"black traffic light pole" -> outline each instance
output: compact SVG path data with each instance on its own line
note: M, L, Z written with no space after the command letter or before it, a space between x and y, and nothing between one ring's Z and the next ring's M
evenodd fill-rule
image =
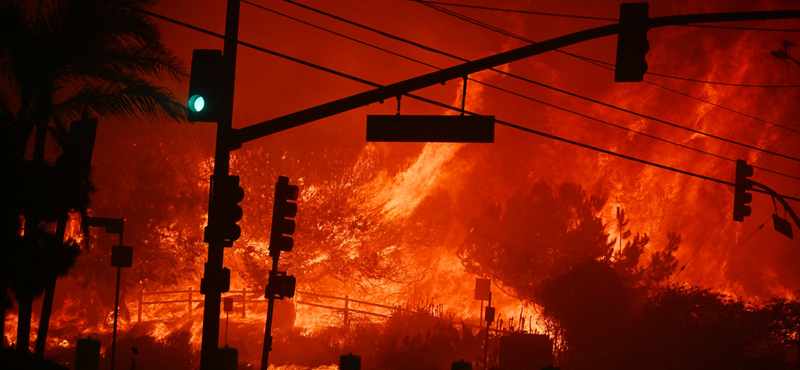
M525 58L581 42L619 33L623 25L614 24L577 32L476 60L344 98L236 130L232 129L233 98L240 4L240 0L227 0L226 24L221 77L221 100L216 141L214 176L218 177L227 176L229 171L230 151L240 148L242 143L250 141L314 121L384 100L401 96L417 90ZM699 14L647 18L644 22L648 28L695 23L800 18L800 10ZM219 343L220 291L219 284L208 284L212 287L205 295L205 300L200 370L212 370L215 351ZM221 275L225 242L210 242L208 259L203 276L211 281ZM209 223L214 215L209 214Z
M272 349L273 338L271 332L274 310L274 301L275 299L274 294L268 294L268 309L265 327L264 341L262 347L262 358L260 370L268 370L268 363L269 353ZM272 268L269 274L269 279L271 283L278 272L278 264L280 251L276 251L276 255L272 259Z
M227 4L222 66L220 77L220 104L218 114L214 169L213 176L219 178L228 175L229 171L230 151L237 148L230 146L232 130L233 100L238 39L240 0L228 0ZM200 370L212 370L214 366L214 357L219 344L219 329L221 293L221 285L216 282L221 279L225 243L220 241L210 241L208 247L208 257L204 272L204 279L212 283L207 284L204 296L204 306L200 364ZM209 213L209 224L214 214ZM209 193L209 205L213 195Z

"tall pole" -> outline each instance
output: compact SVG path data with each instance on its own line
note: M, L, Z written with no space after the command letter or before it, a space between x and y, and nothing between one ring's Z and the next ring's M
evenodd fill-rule
M274 309L274 294L270 291L268 301L268 309L265 329L265 333L262 351L262 360L260 370L268 370L268 363L269 353L272 349L273 336L271 336L271 332ZM272 269L270 272L270 280L278 272L278 263L280 251L276 251L272 261Z
M230 142L232 127L233 101L238 37L240 0L227 0L225 35L220 89L221 104L217 129L214 168L214 177L228 176L229 171L230 150L236 149L231 147ZM203 326L201 347L200 370L212 370L214 366L214 356L219 344L219 322L220 318L221 284L212 283L207 285L204 300ZM216 282L221 275L223 266L224 244L219 242L210 242L208 248L208 257L204 272L204 280ZM209 218L216 216L209 213Z
M489 337L489 333L491 322L489 319L488 314L486 318L487 319L486 336L485 347L484 368L484 370L488 370L488 357ZM489 299L487 307L491 307L491 302L492 294L490 291L489 295Z
M118 314L119 304L120 289L121 271L121 267L119 264L117 267L116 283L115 302L114 315L112 337L111 360L111 365L110 369L114 370L115 364L116 339L117 333ZM119 230L119 246L123 246L123 230ZM112 262L113 264L113 257ZM113 250L112 253L113 256Z
M112 336L111 361L111 365L110 369L114 370L115 364L116 339L117 335L118 310L119 306L120 286L121 270L121 266L117 266L116 285L115 301L115 305ZM122 245L122 243L119 244Z

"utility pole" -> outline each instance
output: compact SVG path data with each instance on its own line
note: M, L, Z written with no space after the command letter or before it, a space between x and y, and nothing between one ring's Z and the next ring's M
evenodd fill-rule
M235 74L237 54L240 4L240 0L228 0L227 4L222 66L220 77L220 107L217 125L214 171L214 178L228 177L229 171L230 151L237 148L231 146L232 121ZM208 257L204 272L204 278L208 282L204 296L204 306L200 364L200 370L212 370L214 366L214 359L219 343L219 332L221 293L223 287L220 281L223 274L223 257L226 244L220 241L210 241L208 247ZM215 215L209 212L209 224ZM209 205L211 200L213 194L209 194Z

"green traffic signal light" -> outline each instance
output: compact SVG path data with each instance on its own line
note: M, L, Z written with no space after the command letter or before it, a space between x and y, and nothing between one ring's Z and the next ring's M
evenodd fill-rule
M205 106L205 99L200 95L195 95L189 98L189 107L192 112L199 113L202 111Z

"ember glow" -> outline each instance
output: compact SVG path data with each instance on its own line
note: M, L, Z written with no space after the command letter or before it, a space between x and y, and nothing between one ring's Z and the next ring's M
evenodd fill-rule
M260 365L267 305L263 295L271 262L268 249L274 185L280 175L301 187L293 252L281 254L281 269L297 277L297 296L279 303L275 320L274 370L333 369L341 353L311 346L325 340L355 354L359 335L403 312L425 312L479 332L481 302L474 300L475 278L492 278L493 306L498 307L497 329L549 334L560 341L552 323L544 319L542 304L510 281L517 276L500 268L495 276L473 274L458 251L479 226L496 233L525 233L537 220L519 220L517 229L505 230L496 216L490 224L479 220L494 206L502 216L540 184L548 184L557 200L561 184L576 184L588 196L604 200L596 214L616 252L608 261L620 261L620 234L630 229L626 242L648 235L638 268L647 269L678 235L674 269L659 284L695 285L761 305L776 297L792 300L800 296L800 238L790 239L773 230L771 214L788 215L765 194L754 193L751 214L742 224L732 221L733 187L621 158L498 124L494 144L365 143L366 115L397 113L397 100L388 100L255 140L232 153L231 174L240 176L245 192L241 239L225 252L225 266L232 270L231 291L222 296L234 298L234 311L229 314L227 343L239 350L239 362L253 368ZM800 65L769 55L786 41L800 42L799 33L763 29L799 30L800 19L719 24L741 29L682 26L650 29L649 74L642 83L614 83L614 72L604 67L615 60L616 37L597 39L498 67L502 71L587 98L583 99L491 71L477 72L467 84L466 109L526 128L707 177L733 182L736 158L772 172L756 169L754 179L786 196L800 197L800 162L751 149L664 124L659 120L792 157L800 157ZM134 267L122 271L117 367L129 366L132 345L158 353L179 347L197 368L202 330L203 296L198 292L208 251L202 235L207 221L209 181L214 161L215 125L100 118L93 160L91 216L125 218L125 245L134 246ZM537 42L613 22L391 0L332 2L306 0L303 4L472 61L528 44L436 10L439 6ZM88 238L79 231L79 217L70 221L67 238L90 243L66 278L59 278L48 340L48 356L72 367L77 340L89 336L103 340L104 366L108 366L116 270L108 264L116 236L93 229ZM371 48L243 2L239 40L383 85L434 71L430 67ZM240 128L371 89L366 85L241 46L238 57L233 126ZM253 3L443 69L462 62L405 44L279 0L253 0ZM459 4L618 19L620 1L580 1L550 2L458 0ZM799 8L794 1L718 1L695 2L651 1L650 16ZM224 0L200 7L196 1L172 0L152 6L153 12L222 34L224 27ZM222 48L222 40L157 19L167 46L189 66L192 50ZM413 93L461 108L463 80L454 80ZM460 114L404 96L400 102L400 114ZM16 342L16 307L5 315L4 346ZM188 105L188 85L164 81ZM551 244L544 235L527 241L531 249ZM221 314L220 346L225 345L226 313ZM629 224L618 228L617 209L623 209ZM553 267L554 279L574 266ZM571 249L575 246L561 245L552 260ZM658 120L629 114L608 105L639 113ZM800 59L799 48L789 48L787 54ZM34 336L39 311L34 303ZM800 203L788 200L797 213ZM572 223L565 232L583 227Z

